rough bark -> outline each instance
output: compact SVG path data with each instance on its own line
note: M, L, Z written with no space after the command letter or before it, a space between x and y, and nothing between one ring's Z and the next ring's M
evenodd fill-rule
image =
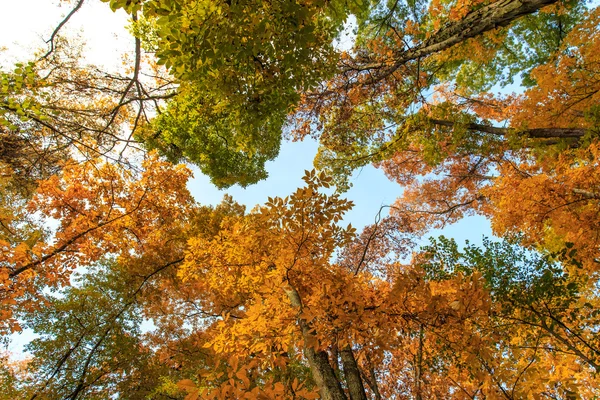
M329 358L326 351L317 351L310 343L315 343L316 339L312 333L309 325L301 316L298 320L304 342L303 352L308 361L312 375L316 383L320 390L321 399L326 400L348 400L335 373L329 362ZM287 285L284 290L294 308L302 310L302 302L299 293L291 285Z
M359 369L350 346L347 346L340 351L345 378L351 400L367 400L363 383L361 378Z
M340 376L339 359L339 352L338 347L336 343L335 342L332 346L331 350L332 364L335 373L338 377Z

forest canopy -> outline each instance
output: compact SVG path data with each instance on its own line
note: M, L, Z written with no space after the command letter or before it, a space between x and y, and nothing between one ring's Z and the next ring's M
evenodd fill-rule
M0 71L0 333L5 342L26 327L38 335L26 348L30 356L22 361L1 354L0 399L416 399L594 399L600 397L600 126L600 7L583 1L531 0L277 0L109 0L103 6L130 15L131 53L119 72L88 64L77 41L63 32L87 0L60 0L69 9L48 37L47 45L27 60ZM187 189L193 164L219 188L252 185L267 177L265 163L278 157L281 141L311 139L320 143L314 170L306 172L303 185L286 197L275 197L249 211L229 195L217 206L199 204ZM369 164L380 168L403 194L393 203L374 211L376 222L358 230L342 220L354 204L344 197L353 172ZM472 215L488 218L496 238L479 246L440 236L421 248L416 243L426 234ZM350 20L356 21L352 48L343 51L337 44Z

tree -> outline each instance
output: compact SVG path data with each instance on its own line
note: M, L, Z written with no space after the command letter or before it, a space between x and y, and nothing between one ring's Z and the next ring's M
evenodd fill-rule
M161 228L160 240L155 244L139 232L122 240L141 244L100 269L92 269L80 287L70 289L64 298L52 300L65 318L52 324L43 313L32 316L32 326L46 335L32 344L36 361L30 362L31 376L46 376L38 386L51 397L85 398L87 392L107 397L110 393L136 398L139 389L157 398L187 394L191 398L396 398L405 393L415 398L452 397L524 398L534 393L590 398L599 391L594 375L598 358L596 297L582 277L565 273L562 267L577 262L573 254L535 255L514 245L487 243L484 251L470 245L463 253L451 242L441 240L405 265L396 260L407 248L393 218L386 218L357 237L354 228L337 224L352 204L336 194L326 195L319 190L328 187L332 179L312 171L305 176L306 185L286 198L275 198L248 214L229 198L216 208L192 207L170 237L168 226ZM141 314L155 322L156 328L144 338L134 332ZM82 262L95 254L101 241L80 247ZM119 378L123 370L131 371L132 381ZM93 345L78 347L79 339ZM175 247L163 253L169 242ZM129 350L118 350L126 343Z
M210 175L217 186L225 187L238 183L244 186L266 178L264 163L277 157L283 127L288 113L299 100L301 91L313 87L330 74L336 57L332 42L339 33L349 13L363 13L359 2L336 1L285 1L276 3L257 1L203 1L190 3L185 1L113 1L109 4L113 10L121 8L133 15L141 14L140 23L152 32L153 44L159 64L164 64L180 84L178 94L170 103L167 112L158 117L153 130L142 138L149 147L157 148L175 160L186 159L198 165L204 173Z
M49 217L32 198L42 183L55 194L63 185L58 176L69 177L84 170L97 168L100 159L108 159L124 168L134 168L137 163L132 155L139 146L132 138L148 121L148 113L156 111L160 101L170 95L172 88L171 82L164 79L157 70L143 78L141 70L151 70L151 66L145 66L139 40L135 40L135 47L132 76L106 72L82 63L79 44L65 39L58 33L82 3L80 0L50 36L50 49L44 54L32 55L34 61L18 63L12 71L0 71L0 248L0 330L3 334L20 329L14 315L16 309L31 310L39 306L37 296L46 285L53 287L65 285L75 265L66 253L75 251L72 247L83 234L52 237L40 217ZM86 233L95 231L94 225L100 220L84 222L84 226L75 227L78 221L71 221L75 223L66 229L81 229ZM98 193L88 192L88 200L96 201ZM80 204L81 208L72 210L84 214L87 206ZM50 268L43 262L56 261ZM154 87L148 82L161 83ZM85 178L79 183L85 186Z
M139 40L131 40L134 45L133 61L127 65L134 71L128 77L128 71L103 71L94 66L87 65L81 58L81 43L52 35L52 50L44 55L34 54L29 62L18 63L13 71L0 73L2 88L0 94L0 124L2 128L2 166L11 170L15 179L32 181L45 178L59 171L63 164L73 158L79 160L106 157L116 162L127 162L126 155L138 146L132 139L149 120L149 114L156 112L160 100L172 96L172 84L143 56Z
M579 374L583 364L591 371L598 371L597 359L600 354L594 331L598 322L594 311L598 296L586 293L590 278L576 272L565 272L564 266L581 267L573 250L547 255L532 252L510 243L495 243L484 240L484 250L471 245L459 252L455 242L442 237L432 241L432 246L426 247L423 254L424 267L433 279L440 280L449 279L452 275L463 273L468 275L479 272L484 280L494 305L493 321L500 327L496 332L511 338L505 339L506 351L512 352L533 351L531 358L524 364L522 354L517 361L526 368L519 377L520 381L526 378L526 373L532 372L533 382L523 383L526 387L531 388L540 383L536 362L556 364L558 359L565 358L564 363L573 365L573 370L568 374ZM552 377L547 382L566 382L562 390L571 391L567 377ZM556 369L549 374L561 374L567 371ZM592 379L587 385L593 389L596 384ZM565 361L572 356L578 357L577 361ZM532 365L534 371L527 371ZM545 391L541 389L534 389L539 392Z
M109 256L116 257L122 261L128 260L129 272L145 275L152 266L177 262L177 257L185 246L185 238L181 237L193 200L184 185L190 175L187 169L159 161L156 155L151 155L142 165L144 169L139 175L122 166L97 161L66 166L61 173L39 183L37 195L26 205L26 215L38 214L61 221L52 236L35 235L31 238L2 242L3 251L0 260L2 276L2 316L0 323L3 329L19 329L13 310L17 307L23 310L32 310L41 307L39 295L44 287L56 288L68 285L71 273L78 267L92 263Z
M322 144L315 163L335 175L344 188L348 175L356 168L375 161L394 180L406 188L391 212L411 221L405 228L410 232L423 232L432 227L442 227L470 214L482 214L490 219L497 235L522 233L523 244L552 252L572 242L589 272L597 271L597 252L595 215L598 211L592 175L585 175L596 166L597 127L596 103L598 90L594 72L598 50L597 24L598 8L586 9L579 3L552 5L504 26L504 2L496 2L479 7L452 3L445 10L433 2L427 15L402 8L373 20L377 25L360 36L354 56L346 55L345 69L320 89L307 95L298 115L298 138L308 134L308 125L315 124L322 130L316 134ZM528 87L523 95L496 96L486 91L494 84L504 84L520 77ZM460 31L458 26L495 9L496 24L478 24L477 29ZM424 95L425 90L434 92L433 96ZM398 26L398 21L407 21L406 25Z
M8 400L16 398L22 394L19 384L23 381L26 375L24 369L26 363L22 361L17 361L11 360L10 354L4 353L1 358L2 359L2 363L0 367L0 386L1 390L0 395L3 400Z
M24 323L42 336L30 345L34 357L22 368L3 368L1 383L8 393L34 398L293 398L355 399L410 398L594 398L600 395L597 276L597 98L598 10L551 0L361 4L338 2L206 2L114 0L109 5L129 12L136 35L150 34L150 40L135 39L134 63L129 74L118 76L80 67L56 34L83 2L79 1L51 36L49 53L2 76L2 174L0 282L0 329L5 333L19 330ZM317 162L334 174L307 171L304 185L286 198L275 198L249 212L229 198L216 208L197 205L185 188L190 172L149 152L142 163L133 162L129 148L137 137L174 160L186 159L197 163L221 186L251 183L265 176L264 162L276 156L282 128L292 111L298 138L315 132L323 145ZM389 176L408 187L390 214L360 232L339 222L353 204L336 192L325 194L335 181L343 188L346 173L369 162L378 162ZM412 239L469 213L483 213L510 242L459 247L444 238L416 251ZM359 30L354 52L337 54L331 44L349 13L357 14ZM507 83L519 76L528 88L522 96L494 96L487 92L494 83ZM148 61L157 89L151 90L142 77L142 47L157 52L159 62ZM38 218L55 218L58 228L45 231ZM143 334L140 327L143 320L153 321L154 329ZM158 62L167 66L172 77L159 74ZM436 100L424 93L435 90ZM144 111L157 112L153 120Z
M47 307L28 317L27 325L41 335L29 344L27 349L35 354L26 367L33 372L28 380L23 383L30 389L27 398L66 398L70 399L85 398L111 397L125 394L127 398L144 398L151 393L153 372L161 371L150 368L152 364L151 351L142 344L140 329L141 315L137 297L151 277L133 279L127 275L118 276L118 267L93 267L76 286L63 291L61 298L49 298Z
M392 179L409 186L392 211L414 220L405 226L412 232L457 221L465 214L480 213L491 218L499 236L524 229L524 224L509 227L502 220L533 221L504 205L520 203L494 197L514 182L502 174L511 174L524 183L514 197L526 196L542 179L522 180L528 174L563 182L566 178L553 175L558 168L550 161L558 152L566 164L576 165L594 157L597 85L593 74L597 49L597 9L587 9L582 2L508 1L483 4L476 2L371 4L356 8L335 4L310 9L308 20L318 25L321 17L328 18L329 8L343 8L316 42L303 40L304 25L286 26L292 16L304 15L304 7L264 11L249 3L206 5L222 22L201 24L207 13L195 13L178 2L168 3L163 10L145 2L112 5L143 14L156 33L155 45L160 58L181 83L180 91L143 140L151 147L157 147L174 160L187 159L200 165L219 186L253 183L265 177L264 163L276 156L286 115L290 115L294 128L292 138L317 137L322 144L315 165L332 173L339 188L345 189L350 172L369 163L378 163ZM562 243L574 243L581 256L598 245L584 240L580 232L597 231L594 223L578 211L595 206L594 184L589 181L553 199L541 194L528 217L535 216L538 234L524 235L526 246L540 245L553 252ZM358 35L354 51L333 56L330 45L349 12L358 15ZM568 224L548 230L547 212L559 213L568 209L574 217L590 223L571 232ZM505 85L519 79L529 89L521 96L495 96L487 91L495 84ZM299 36L274 43L262 41L253 28L267 33L277 25ZM330 54L302 63L305 46ZM253 24L246 15L270 16L274 25ZM220 35L222 29L228 30L228 20L239 21L236 30ZM596 271L595 255L587 255L586 266ZM536 186L542 193L557 192L550 186ZM289 48L301 53L288 60ZM187 53L191 41L202 44ZM189 34L176 36L170 33L184 29ZM220 42L224 37L233 38L233 44ZM268 93L257 101L256 92ZM172 10L170 19L160 15ZM428 90L436 93L434 98L425 94ZM292 48L287 40L296 40Z
M529 71L532 67L548 60L551 49L540 49L540 54L531 57L513 41L524 36L530 41L539 39L530 37L544 22L544 16L533 22L518 24L517 20L555 2L550 0L536 0L524 2L496 2L479 9L477 4L459 2L444 6L451 11L445 13L437 2L430 3L428 14L418 8L426 5L395 2L391 4L347 2L303 2L287 1L276 5L259 2L205 2L189 4L180 1L146 2L110 1L112 9L122 8L133 15L143 14L140 32L151 33L151 41L160 63L165 65L181 84L179 94L170 102L169 111L158 118L154 130L142 136L149 148L157 148L175 160L186 159L195 163L221 187L238 182L244 185L266 178L264 163L277 156L281 135L289 113L297 113L303 119L297 130L303 136L314 119L320 119L325 130L321 138L326 148L336 147L331 141L344 141L349 115L357 112L361 107L354 107L375 95L376 90L404 92L406 106L418 100L419 90L411 91L409 87L423 88L431 85L434 75L449 76L459 69L472 69L473 61L467 56L456 57L456 48L475 41L496 40L496 50L509 28L514 32L502 60L491 67L488 75L479 76L479 85L485 87L509 65L513 75L523 70L511 65L516 62ZM350 13L359 19L359 45L355 50L356 57L336 53L332 44ZM574 5L559 23L560 36L577 21L581 6ZM371 119L381 119L373 108L369 113L371 120L361 122L370 130L365 140L388 123ZM456 59L445 60L451 48ZM510 25L502 34L493 29ZM430 67L422 63L426 58L434 64ZM409 29L397 27L405 20Z

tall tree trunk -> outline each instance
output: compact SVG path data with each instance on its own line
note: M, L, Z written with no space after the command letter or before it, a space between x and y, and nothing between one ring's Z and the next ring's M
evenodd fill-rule
M317 351L311 344L316 342L316 339L312 333L309 325L307 321L299 316L298 321L304 342L303 352L308 361L312 375L316 383L320 390L321 399L326 400L348 400L335 373L329 362L329 358L326 351ZM299 294L295 288L288 284L284 289L293 307L302 310L302 302Z
M331 348L331 351L332 363L335 374L339 377L340 376L339 359L339 350L337 344L338 343L334 343Z
M355 359L351 348L348 344L340 353L342 361L345 378L351 400L367 400L367 399L363 383L361 378L359 369Z
M415 396L416 400L422 400L422 373L423 353L424 326L421 323L419 331L419 344L417 353L416 357L415 376L415 382L416 386L415 391Z

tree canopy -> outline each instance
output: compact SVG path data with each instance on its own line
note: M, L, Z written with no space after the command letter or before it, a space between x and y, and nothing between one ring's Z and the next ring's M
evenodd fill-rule
M600 396L600 267L599 116L600 8L578 1L534 0L331 1L309 0L256 1L252 0L109 0L105 6L131 15L132 55L117 72L86 64L77 41L61 33L85 0L77 0L49 37L48 48L0 73L0 334L5 338L28 327L39 336L26 347L31 357L19 362L0 354L0 398L53 399L418 399L594 399ZM275 197L249 211L227 195L218 206L199 205L186 188L192 172L184 163L195 164L219 187L254 184L268 175L264 163L277 157L281 141L312 137L320 142L314 170L305 172L304 185L285 197ZM375 223L358 230L342 220L354 204L343 197L352 172L372 163L403 189L395 203L380 209ZM422 248L415 244L429 232L475 214L488 218L497 237L477 246L439 236ZM356 20L354 45L345 52L335 45L350 17ZM520 93L494 92L516 84Z

